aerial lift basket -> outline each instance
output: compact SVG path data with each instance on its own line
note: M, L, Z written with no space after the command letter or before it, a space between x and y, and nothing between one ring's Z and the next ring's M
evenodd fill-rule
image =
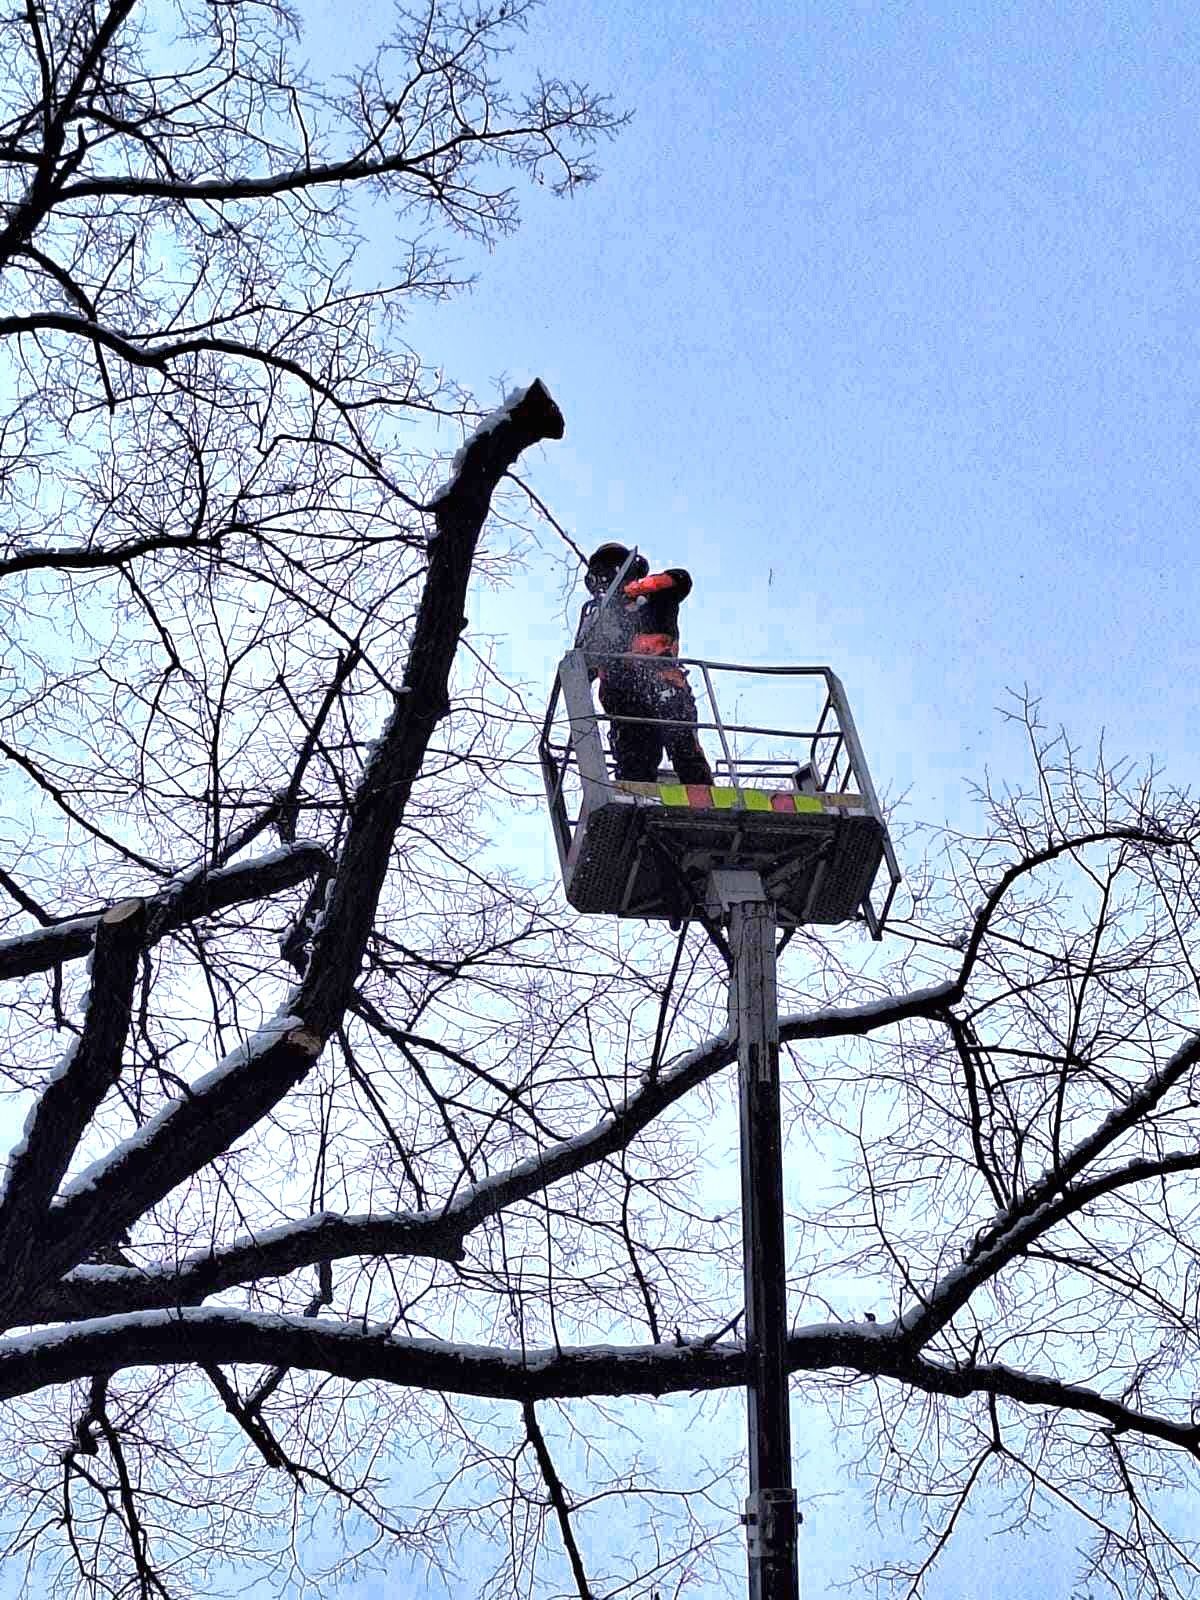
M542 730L540 758L567 900L579 911L678 922L703 903L711 872L732 867L757 871L782 927L837 924L860 916L879 939L901 877L842 685L829 667L750 667L685 658L671 661L700 679L698 732L714 762L714 785L681 785L667 772L653 782L620 781L613 776L601 726L661 719L606 716L593 703L591 678L597 666L622 658L647 669L646 657L623 658L575 648L560 663ZM804 710L807 727L785 729L721 717L714 683L736 673L786 690ZM881 865L887 868L879 909L873 898Z

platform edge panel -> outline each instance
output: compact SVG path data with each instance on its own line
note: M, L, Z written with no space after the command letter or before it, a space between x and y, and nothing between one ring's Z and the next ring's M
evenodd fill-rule
M884 828L875 817L862 817L844 825L840 833L836 851L825 873L817 885L806 922L827 925L839 923L852 917L871 888L884 856Z
M834 854L816 882L811 869L801 866L791 887L776 898L784 921L831 925L851 919L871 885L883 856L884 827L875 817L861 814L801 813L786 814L725 809L667 808L624 801L597 807L580 821L564 875L567 899L578 911L659 920L680 915L682 886L660 858L665 851L677 860L694 898L702 898L708 871L719 865L751 866L767 875L785 853L785 841L834 841ZM642 849L642 831L652 832L661 849Z
M580 819L565 866L564 883L567 900L575 909L586 913L619 914L640 830L639 807L626 801L598 806Z
M819 813L785 815L732 811L642 809L642 821L681 864L694 896L701 899L709 870L721 866L740 866L759 870L767 884L775 868L786 864L787 842L833 845L833 854L818 878L812 865L801 864L789 886L773 894L782 921L799 925L835 925L852 919L872 884L884 855L884 828L874 816ZM634 895L645 900L654 887L639 876Z

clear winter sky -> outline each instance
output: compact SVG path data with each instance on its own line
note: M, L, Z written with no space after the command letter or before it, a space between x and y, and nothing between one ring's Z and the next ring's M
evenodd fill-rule
M415 341L491 400L505 383L542 375L566 413L568 437L532 469L538 487L585 548L604 535L637 540L660 564L687 564L698 582L684 615L688 651L749 659L829 660L844 676L879 784L912 793L912 815L965 821L964 781L1013 756L994 711L1007 688L1026 684L1084 741L1106 726L1111 750L1162 757L1179 780L1196 776L1197 449L1197 310L1200 303L1200 12L1188 4L700 4L575 0L547 8L530 32L529 58L613 91L635 120L601 156L602 181L567 204L539 192L525 205L523 230L483 261L475 293L414 322ZM525 605L512 607L515 660L540 641Z
M1196 780L1200 714L1196 702L1197 319L1200 246L1200 13L1189 3L871 3L705 5L672 0L571 0L544 11L512 65L516 78L532 64L609 89L635 120L601 155L602 181L567 202L532 193L520 232L481 260L473 295L412 317L410 339L492 405L508 386L541 375L565 412L568 434L525 470L582 546L620 535L697 579L684 619L688 652L734 659L830 661L845 679L878 784L910 793L911 818L968 822L967 783L1016 759L994 711L1007 687L1027 685L1085 742L1106 726L1111 751L1159 756L1179 782ZM1065 1594L1051 1539L994 1548L971 1539L931 1591L940 1600ZM562 572L545 558L507 608L512 666L528 678L547 677L560 646ZM302 0L315 68L374 36L384 9L367 0ZM806 1539L809 1600L827 1594L820 1518ZM863 1481L837 1503L847 1531L867 1512ZM360 1597L399 1593L395 1580L350 1589Z

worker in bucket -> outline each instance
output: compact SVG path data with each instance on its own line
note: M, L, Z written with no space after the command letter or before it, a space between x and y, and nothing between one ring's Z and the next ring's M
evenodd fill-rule
M609 741L618 780L655 782L663 751L681 783L711 785L714 777L696 733L697 711L685 669L674 661L679 651L679 606L693 588L689 573L679 568L651 574L647 560L616 541L602 544L588 560L585 583L591 597L581 613L575 644L597 657L589 662L590 673L598 679L601 706L611 719L645 718L653 721L610 723Z

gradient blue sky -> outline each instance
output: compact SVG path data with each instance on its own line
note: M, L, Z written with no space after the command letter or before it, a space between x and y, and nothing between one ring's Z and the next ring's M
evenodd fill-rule
M1192 550L1198 479L1196 341L1200 231L1199 14L1184 5L749 5L734 9L581 0L544 11L522 55L611 89L636 117L603 156L603 180L568 204L534 194L521 232L485 260L473 295L414 320L415 341L490 398L505 381L543 375L567 414L568 440L546 451L536 483L583 545L615 533L696 574L685 640L692 651L750 659L828 659L845 676L879 780L894 790L913 785L913 814L930 821L962 817L964 779L1013 756L993 711L1009 687L1026 684L1085 740L1107 725L1112 749L1164 758L1179 778L1191 776L1198 727L1190 681L1200 585ZM514 650L538 642L514 607Z
M746 4L735 8L577 0L545 9L512 62L515 79L532 64L609 89L635 120L601 156L603 179L568 203L532 193L520 233L475 262L481 277L470 297L413 314L408 337L487 400L540 374L563 407L569 432L529 474L582 546L619 535L697 577L684 622L688 652L731 659L829 661L844 677L879 786L909 793L910 820L972 824L969 787L985 770L1023 775L1021 744L994 709L1024 684L1086 744L1106 728L1109 753L1158 758L1178 782L1195 782L1200 714L1196 705L1197 310L1200 233L1200 12L1165 4ZM1067 1593L1061 1528L991 1545L977 1524L929 1588L933 1600ZM545 685L562 646L562 569L535 557L522 593L487 604L511 669ZM846 1544L878 1556L865 1481L841 1470L840 1497L809 1520L803 1543L808 1596L846 1578ZM371 30L366 0L337 5L312 1L313 37L331 49ZM827 1434L817 1425L814 1452L798 1466L803 1493L833 1487ZM537 853L539 823L519 821L512 836ZM796 1417L798 1440L814 1440L814 1420Z

